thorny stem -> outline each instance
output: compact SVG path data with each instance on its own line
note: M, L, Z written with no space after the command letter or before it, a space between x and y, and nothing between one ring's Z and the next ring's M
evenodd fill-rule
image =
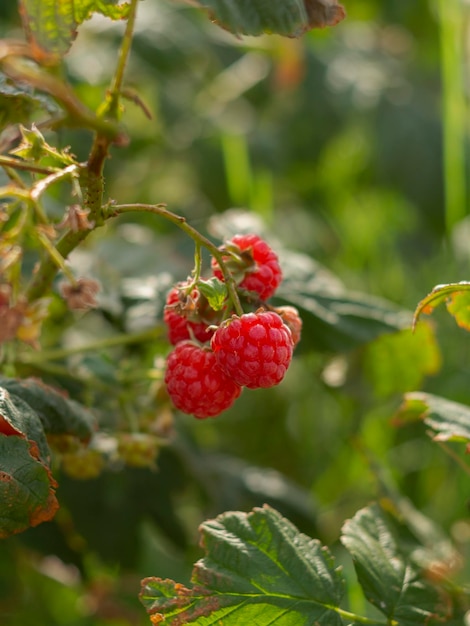
M236 312L240 316L244 314L237 291L235 282L224 260L223 253L208 239L193 227L187 223L186 219L167 210L163 204L152 205L137 203L135 204L109 205L109 217L117 216L124 213L142 211L150 212L170 221L181 229L193 239L198 244L207 249L216 260L222 272L229 296Z
M90 153L87 166L86 194L85 205L90 211L90 218L98 226L103 225L104 221L102 207L104 185L103 180L103 174L104 164L108 156L108 149L113 140L98 131L95 137ZM119 115L119 101L124 73L130 51L135 23L138 0L132 0L116 69L108 96L99 114L100 119L107 117L117 121Z

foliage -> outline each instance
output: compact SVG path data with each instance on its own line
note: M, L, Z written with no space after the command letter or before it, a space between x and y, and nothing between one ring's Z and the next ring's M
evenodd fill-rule
M470 441L468 374L468 225L461 218L465 204L463 95L456 48L449 48L465 19L456 19L445 3L359 1L345 8L336 0L191 0L185 4L171 0L20 0L19 11L0 6L0 479L1 501L0 613L6 626L23 626L34 613L37 626L124 626L149 623L158 624L435 624L463 624L468 618L470 536L465 499L469 470L463 454ZM294 305L303 319L302 338L282 386L267 390L247 391L218 420L195 420L174 410L164 386L165 359L170 349L162 314L167 292L185 278L188 311L193 287L199 289L214 319L267 305L244 290L218 244L240 233L258 233L278 254L284 278L269 309ZM426 319L443 302L456 323ZM221 268L223 281L204 270L211 254ZM444 119L433 103L442 95ZM443 282L422 298L437 276ZM198 524L203 558L194 537Z

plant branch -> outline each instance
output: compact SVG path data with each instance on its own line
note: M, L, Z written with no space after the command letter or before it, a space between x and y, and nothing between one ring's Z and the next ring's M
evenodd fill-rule
M137 4L139 0L131 0L127 21L126 28L123 38L119 54L118 62L110 90L106 109L106 113L112 118L117 120L119 117L119 102L121 95L125 70L130 53L137 12Z
M138 203L134 204L109 205L109 217L113 217L125 213L141 211L149 212L157 215L173 223L181 229L193 239L196 245L200 245L207 249L216 260L222 272L229 296L237 314L242 316L243 312L238 295L235 282L230 272L227 267L222 253L215 244L214 244L193 227L189 225L184 217L177 215L166 209L164 204L152 205Z
M17 170L21 170L28 171L34 173L42 174L47 175L54 174L57 170L53 168L42 167L31 163L26 162L0 155L0 167L9 168Z
M152 329L137 333L120 335L110 337L87 344L72 347L53 350L37 352L25 353L18 359L21 363L34 364L40 361L48 361L61 360L67 357L88 352L95 352L106 349L145 342L161 338L165 334L162 327L157 326Z

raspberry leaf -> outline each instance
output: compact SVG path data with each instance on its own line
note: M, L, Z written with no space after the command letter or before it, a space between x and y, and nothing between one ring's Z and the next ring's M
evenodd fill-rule
M193 623L204 625L222 623L226 626L245 624L288 626L294 624L306 626L313 623L326 626L342 626L340 603L343 596L345 582L341 571L335 568L332 556L319 542L302 534L276 511L266 506L256 508L250 513L228 512L201 525L201 542L206 556L194 565L190 589L172 581L153 578L143 579L140 597L154 623L170 623L174 626Z
M365 362L367 375L371 380L378 395L385 396L398 392L403 393L420 387L425 376L434 375L439 371L441 364L441 357L433 328L429 323L421 322L413 332L410 327L397 332L383 334L368 345L365 351Z
M60 61L61 56L68 51L76 36L78 26L94 13L99 13L112 19L126 19L129 9L129 4L124 2L120 4L112 0L20 0L20 8L24 29L29 42L38 60L45 58L51 63Z
M422 392L413 392L405 395L404 401L395 417L395 423L400 424L420 419L435 433L434 441L458 441L470 444L470 407L430 394Z
M355 348L371 341L383 334L398 331L410 326L412 318L411 312L400 309L387 300L348 290L334 274L312 259L304 255L290 252L280 255L281 266L283 270L284 278L276 293L276 298L297 308L303 321L303 329L302 334L304 341L300 343L300 348L308 343L319 350L342 352Z
M29 406L19 398L11 395L4 389L0 389L0 500L2 504L0 515L0 539L23 531L27 528L52 519L58 508L55 492L56 484L50 472L49 465L48 448L39 418Z
M464 281L457 283L453 283L438 285L424 298L419 303L414 314L413 325L417 323L421 314L431 314L440 304L445 303L449 312L455 319L458 325L466 330L470 330L470 282Z
M403 626L416 626L420 624L433 624L447 620L449 610L445 603L443 590L435 587L422 576L421 568L413 560L410 547L417 542L406 526L398 522L392 515L387 513L378 505L373 505L359 511L353 518L345 523L341 540L352 556L359 581L369 602L376 606L388 619L388 623Z
M313 28L321 28L335 25L345 17L344 7L335 0L268 0L205 0L193 0L192 4L196 4L207 11L211 19L227 30L238 35L259 35L263 33L279 34L290 37L297 37Z
M95 420L93 415L84 407L77 402L63 396L56 390L37 379L30 378L22 380L0 377L0 387L7 390L13 395L20 398L34 411L42 428L47 434L60 435L71 435L85 442L90 439L95 428Z

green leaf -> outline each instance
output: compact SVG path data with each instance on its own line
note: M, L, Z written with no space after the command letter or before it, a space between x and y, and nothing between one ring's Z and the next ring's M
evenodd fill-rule
M45 165L60 167L65 167L69 165L78 164L67 148L61 151L46 142L43 135L33 124L30 129L20 125L20 129L22 140L20 144L15 149L10 151L10 154L23 159Z
M126 3L118 4L113 0L20 0L20 8L23 24L27 37L38 60L47 60L52 63L60 61L61 57L68 51L76 36L78 26L95 12L100 13L112 19L127 19L130 5Z
M44 109L53 114L57 112L58 108L54 101L48 95L35 93L28 85L15 83L12 79L8 78L4 73L0 72L0 131L4 129L6 126L27 120L39 109Z
M226 302L228 294L226 284L215 277L208 280L200 280L196 283L199 290L205 297L208 301L211 308L216 311L222 310Z
M335 25L345 17L344 8L335 0L194 0L193 4L200 6L208 12L211 19L227 30L238 35L259 35L263 33L278 34L290 37L297 37L314 27L320 28Z
M387 616L391 623L402 626L415 626L434 623L433 619L449 618L442 592L426 581L420 570L409 556L406 542L409 537L409 531L377 505L373 505L360 511L344 524L341 541L352 555L358 579L368 600Z
M90 439L96 426L95 418L87 409L75 401L65 397L56 390L37 379L30 378L21 380L0 377L0 387L5 389L28 404L35 413L43 428L47 434L60 435L70 435L86 442Z
M438 285L423 299L419 303L414 314L413 324L415 326L421 314L430 314L442 303L446 303L448 310L455 319L458 325L466 330L470 330L470 282L462 281L463 282Z
M275 510L265 506L249 513L227 512L201 525L201 542L206 554L194 567L191 581L193 585L190 589L166 579L148 578L143 580L140 598L155 624L168 620L173 626L194 623L204 626L221 623L225 626L237 626L244 624L287 626L317 625L332 626L343 624L339 607L344 591L344 579L340 571L335 569L332 555L319 542L299 533L295 527Z
M457 441L470 443L470 407L431 394L420 392L413 392L405 395L404 402L395 416L395 422L399 424L404 422L422 419L426 425L436 433L434 437L434 441Z
M393 333L382 335L367 346L365 354L366 371L374 386L376 393L381 396L386 396L397 392L401 393L419 388L425 376L435 374L439 371L441 364L441 357L432 325L425 323L421 323L416 327L414 332L409 328Z
M12 396L4 389L0 389L0 500L2 504L0 511L0 539L23 531L27 528L52 519L59 507L54 493L57 485L51 474L48 464L49 458L47 443L38 417L30 407L19 398Z
M412 318L411 313L399 309L394 305L382 299L347 290L335 276L315 261L304 255L289 252L280 256L284 279L276 294L276 298L297 307L303 322L302 336L309 339L309 344L317 350L344 352L369 342L386 333L395 332L410 326Z

